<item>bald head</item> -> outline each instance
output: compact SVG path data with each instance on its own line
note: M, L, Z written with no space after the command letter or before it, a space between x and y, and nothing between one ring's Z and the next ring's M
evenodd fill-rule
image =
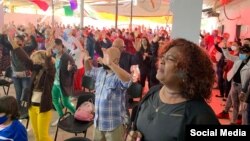
M113 47L117 48L121 51L122 51L125 45L123 40L120 38L118 38L114 40L112 46Z
M121 53L119 49L115 47L110 47L112 48L108 48L107 51L108 54L112 62L114 62L116 64L120 63L119 62Z

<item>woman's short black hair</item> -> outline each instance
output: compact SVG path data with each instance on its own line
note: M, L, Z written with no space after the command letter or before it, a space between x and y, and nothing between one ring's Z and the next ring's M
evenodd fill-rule
M5 113L6 115L10 115L11 119L11 120L18 119L20 115L19 116L18 104L16 99L12 96L2 96L4 97L0 97L0 113Z
M55 40L55 44L58 45L62 45L62 40L57 38Z
M62 40L58 38L55 39L55 44L58 45L62 45L63 49L64 47Z

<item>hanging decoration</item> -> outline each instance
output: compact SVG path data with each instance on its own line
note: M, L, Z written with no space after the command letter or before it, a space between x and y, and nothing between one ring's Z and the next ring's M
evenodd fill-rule
M228 0L220 0L221 4L224 5L228 4L230 1Z
M72 11L71 6L63 6L64 10L65 16L73 16L74 14L73 9Z
M77 9L78 3L77 5L77 0L71 0L69 1L71 9L73 10Z
M46 11L48 9L49 5L47 4L48 3L43 0L28 0L30 1L37 5L38 7L44 11Z

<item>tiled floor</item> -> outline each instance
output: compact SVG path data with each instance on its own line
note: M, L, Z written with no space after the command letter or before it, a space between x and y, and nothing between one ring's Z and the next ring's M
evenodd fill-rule
M213 110L214 108L215 113L217 113L221 112L224 107L225 102L223 102L221 98L218 98L214 96L220 92L216 89L214 89L213 92L213 97L211 98L211 102L208 103L212 106ZM62 141L68 138L73 137L76 135L69 133L68 133L62 130L59 130L57 141ZM35 141L34 138L31 128L31 126L29 126L28 133L29 137L29 141ZM92 139L93 130L93 126L91 126L88 130L87 134L87 138ZM54 139L55 131L56 131L56 127L51 127L50 130L50 134L53 139ZM15 91L13 85L11 85L11 88L9 94L14 96L15 95ZM56 112L54 110L53 112L53 120L51 122L55 121L56 120L58 116ZM230 123L229 120L220 120L221 124L228 124ZM0 96L4 96L2 88L0 88ZM23 124L26 125L26 121L24 119ZM83 136L83 134L79 134L78 136Z

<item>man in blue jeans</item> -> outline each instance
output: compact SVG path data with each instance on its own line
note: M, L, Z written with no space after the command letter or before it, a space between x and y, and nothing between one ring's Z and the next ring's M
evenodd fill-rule
M26 65L26 62L22 62L21 60L23 60L18 57L16 53L17 49L13 46L18 46L20 47L18 48L23 50L24 44L24 37L20 35L14 37L14 41L13 39L9 39L11 40L10 42L13 48L13 50L11 50L11 61L12 73L13 71L12 77L14 85L14 86L16 93L16 97L18 104L19 107L21 107L21 99L23 92L24 94L25 89L27 89L30 84L31 78L30 80L31 74L31 70L27 69L29 68L31 68ZM27 54L26 54L24 55L29 55Z
M21 50L26 52L25 55L29 56L37 47L37 43L34 36L33 35L31 27L29 28L24 29L21 31L26 31L25 36L24 35L18 34L14 37L13 36L10 32L7 32L12 30L9 29L4 32L3 33L1 42L3 46L11 50L11 64L13 80L14 85L16 93L16 98L18 103L18 107L21 107L21 99L23 92L24 94L25 89L27 89L30 84L31 71L27 68L31 68L26 62L20 61L23 59L20 59L17 55L17 50Z
M246 78L246 82L245 80L243 84L242 82L242 88L241 92L239 96L239 98L241 102L242 119L242 123L245 125L250 125L250 73L247 74L249 75L245 76ZM244 39L243 43L243 47L241 48L244 48L249 49L249 53L247 55L249 59L250 57L250 38L245 38L247 39ZM249 72L250 68L248 65L247 67L246 65L245 70L249 70L247 71Z
M248 38L243 40L243 44L240 48L239 56L234 56L230 54L229 53L227 47L227 40L222 41L219 45L222 49L225 58L234 62L234 64L232 68L228 73L227 78L228 82L232 80L232 86L230 90L229 96L231 96L232 104L233 108L231 124L237 124L237 120L239 112L240 110L242 114L242 124L246 124L246 108L242 110L242 100L240 101L239 97L241 93L241 91L246 92L246 87L247 89L249 83L247 83L250 76L250 66L249 68L250 62L250 41ZM228 109L231 107L228 107L226 112L226 109L216 117L222 117L226 115L228 115Z

